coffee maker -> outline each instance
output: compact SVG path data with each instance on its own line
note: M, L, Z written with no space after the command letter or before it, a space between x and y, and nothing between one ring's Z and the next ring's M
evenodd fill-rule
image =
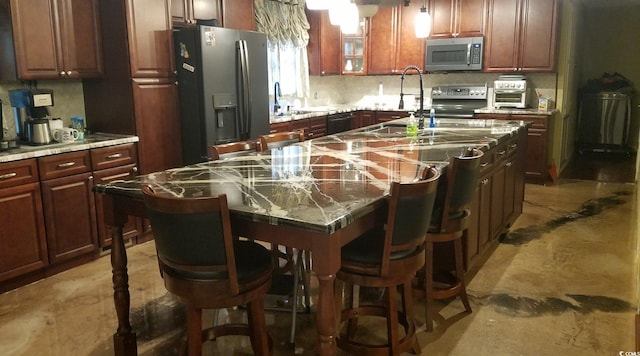
M49 116L49 107L53 105L53 94L51 90L44 90L38 89L34 90L24 89L9 90L10 102L13 109L17 136L22 141L28 141L27 125L31 119L41 119Z

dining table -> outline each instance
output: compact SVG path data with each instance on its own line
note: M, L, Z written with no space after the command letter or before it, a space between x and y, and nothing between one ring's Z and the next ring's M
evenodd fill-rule
M444 176L450 158L462 154L469 146L487 150L526 129L526 123L515 121L443 119L438 119L436 127L422 128L415 132L407 132L404 118L318 138L260 152L253 152L223 160L209 161L143 175L131 180L118 180L94 186L94 191L103 195L105 222L111 226L112 241L111 256L115 308L118 324L113 340L116 355L137 355L136 334L130 323L130 293L123 227L129 216L146 217L141 187L147 184L178 197L202 197L226 194L234 235L307 251L311 254L313 274L318 281L318 294L315 306L317 334L316 355L337 355L336 337L338 312L334 286L341 259L341 247L375 226L383 223L386 215L386 201L391 183L416 181L425 167L436 166Z

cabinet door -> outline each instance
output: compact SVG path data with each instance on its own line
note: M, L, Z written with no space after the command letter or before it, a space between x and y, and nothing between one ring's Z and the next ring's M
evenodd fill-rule
M527 179L535 182L542 183L546 180L547 172L547 149L546 149L548 138L547 130L529 129L527 137L527 153L525 165L525 174Z
M401 111L377 111L376 114L377 122L380 123L393 120L399 119L404 117L408 117L407 112Z
M115 180L124 180L131 179L137 175L137 168L135 164L131 164L125 166L115 167L94 172L94 178L95 184L103 184ZM100 247L111 246L111 235L110 226L106 225L104 221L103 198L101 194L95 194L96 215L98 232L99 243ZM125 239L140 235L142 231L141 219L129 216L127 222L123 228L123 236Z
M380 7L377 13L369 19L369 24L367 54L367 74L392 74L396 68L395 64L396 54L397 15L398 7ZM345 46L351 43L345 42Z
M223 11L222 22L225 28L230 28L254 31L256 30L256 25L254 9L254 0L222 0L222 7Z
M408 65L416 65L421 68L424 68L425 54L425 39L415 37L415 19L420 10L422 3L413 1L407 6L399 6L399 20L397 40L395 69L394 73L401 73Z
M95 214L94 194L92 191L93 185L91 173L84 173L45 181L41 183L49 260L53 264L96 251L98 247Z
M76 78L88 78L101 76L103 72L103 68L100 21L99 17L98 0L58 0L59 25L61 35L63 59L63 69L66 73L65 77Z
M520 25L520 15L521 4L519 0L489 0L489 6L487 24L487 34L485 41L484 67L486 72L511 72L517 70L518 64L518 57ZM544 50L540 48L537 50Z
M186 24L191 24L192 20L192 11L191 6L192 4L190 0L170 0L171 4L171 15L174 26L178 26Z
M309 63L309 71L310 75L337 75L341 73L340 58L340 47L336 45L341 39L340 30L338 26L331 26L327 10L317 11L307 11L307 15L310 23L309 40L307 48Z
M54 2L49 0L11 0L11 11L18 75L22 79L60 79L60 69L62 65L62 58L59 48L60 40L56 24L54 20L55 14Z
M0 241L1 245L0 252L0 282L44 267L48 264L46 245L45 229L40 190L40 185L38 182L0 189L0 227Z
M133 90L136 127L136 133L139 138L138 149L138 155L141 173L145 174L170 168L181 166L182 162L181 142L177 98L177 90L175 82L169 79L163 80L141 79L133 80Z
M274 123L270 124L270 133L285 132L291 131L290 124L290 122L283 122L279 123Z
M556 34L558 14L558 0L523 0L520 49L520 57L519 70L533 72L551 72L555 69L556 55Z
M172 46L173 42L171 16L168 1L146 0L127 0L127 18L131 77L174 77L173 51Z
M469 37L484 36L487 17L487 0L458 0L456 7L456 27L455 31L456 37Z
M455 5L456 0L431 0L429 3L429 10L432 20L432 26L430 36L430 38L445 38L454 37Z
M483 177L480 181L479 190L479 196L478 227L478 245L480 252L485 250L487 245L491 240L491 215L493 178L491 175Z
M220 0L192 0L193 14L193 19L195 23L198 20L208 20L217 19L221 24L221 13L220 9L221 7ZM252 12L250 17L255 17Z

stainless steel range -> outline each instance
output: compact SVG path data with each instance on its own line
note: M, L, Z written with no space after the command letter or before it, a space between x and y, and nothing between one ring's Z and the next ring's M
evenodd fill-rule
M435 114L436 118L473 118L474 110L487 107L487 83L482 84L468 85L442 85L433 87L431 92L432 106L435 110Z

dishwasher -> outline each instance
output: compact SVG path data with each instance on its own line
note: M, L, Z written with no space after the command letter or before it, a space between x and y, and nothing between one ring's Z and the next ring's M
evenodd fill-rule
M584 94L581 99L578 119L577 138L577 145L580 155L585 151L600 152L625 152L629 155L631 151L628 140L631 115L631 99L629 94L617 92L601 92L595 93Z
M353 115L351 112L347 112L343 113L332 114L327 116L327 134L333 134L346 131L351 130L351 123Z

